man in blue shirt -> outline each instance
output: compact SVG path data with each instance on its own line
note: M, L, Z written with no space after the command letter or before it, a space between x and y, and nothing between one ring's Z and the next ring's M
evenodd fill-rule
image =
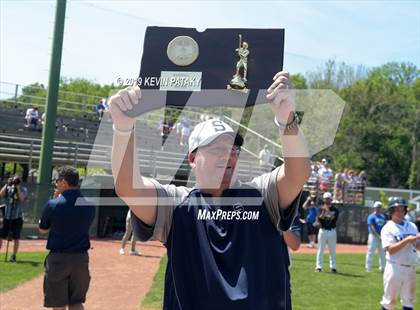
M267 99L275 115L275 124L279 127L285 161L282 166L247 183L240 182L236 177L238 158L243 139L228 125L222 121L210 119L197 125L189 136L188 161L196 177L196 184L194 188L171 185L163 185L150 178L142 177L136 158L135 119L123 113L139 103L141 93L139 87L128 87L110 98L110 108L114 125L112 164L116 192L129 206L133 213L133 228L141 240L158 239L167 247L168 261L165 278L164 309L231 309L291 309L290 293L287 289L289 278L287 267L288 256L279 232L288 230L296 214L301 190L309 175L309 156L304 139L297 125L297 120L288 72L283 71L275 74L273 83L268 89Z
M39 224L39 231L44 234L49 233L47 247L50 251L45 260L44 295L44 307L63 308L67 306L71 309L83 309L90 280L88 265L89 259L87 251L90 247L89 230L95 214L95 206L86 201L78 187L79 178L78 171L70 165L58 168L56 187L59 196L49 201L44 208Z
M379 257L380 268L382 273L384 272L385 264L386 263L385 256L385 252L382 247L381 242L381 231L383 227L386 223L386 217L381 213L382 207L382 203L377 200L374 204L374 212L369 215L367 219L368 229L369 233L368 240L368 248L367 250L365 267L367 272L370 272L374 256L376 251L378 251Z
M27 189L21 186L21 181L19 176L15 175L14 177L9 178L7 184L4 185L0 191L0 197L5 198L5 211L4 216L3 225L0 236L0 250L2 245L2 240L8 238L10 233L14 242L13 253L10 259L10 262L16 262L16 256L18 251L20 235L22 230L23 224L23 216L22 205L26 199L27 193Z
M303 205L303 209L308 210L308 212L305 221L306 222L308 238L309 242L307 246L310 248L315 248L315 246L316 236L318 232L318 228L314 226L316 219L318 215L318 211L316 203L317 198L316 195L311 193L307 198L307 199Z

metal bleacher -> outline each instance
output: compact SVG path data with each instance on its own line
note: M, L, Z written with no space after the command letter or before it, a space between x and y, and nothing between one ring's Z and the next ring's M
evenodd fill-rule
M98 129L99 123L98 121L62 116L58 116L56 122L56 138L64 140L90 142L92 143ZM41 138L41 130L37 129L33 126L27 128L24 126L25 122L24 118L26 110L26 107L9 108L0 107L0 133L4 135L11 135L25 137Z

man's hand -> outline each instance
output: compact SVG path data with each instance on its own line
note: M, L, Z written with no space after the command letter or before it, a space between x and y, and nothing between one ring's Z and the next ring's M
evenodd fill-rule
M268 89L267 99L270 101L270 105L276 117L278 122L285 125L291 121L293 117L292 113L295 111L294 93L291 82L289 78L289 72L285 71L281 71L276 74L273 78L274 81Z
M119 91L116 95L112 96L109 100L109 104L111 116L114 124L115 129L122 131L129 131L135 126L136 118L128 116L123 112L132 110L135 105L139 103L141 96L141 92L139 86L130 86L126 88Z

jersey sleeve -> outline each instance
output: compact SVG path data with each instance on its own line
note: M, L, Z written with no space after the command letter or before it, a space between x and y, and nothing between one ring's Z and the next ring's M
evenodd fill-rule
M374 219L372 215L369 215L367 219L367 224L370 225L374 225L375 224Z
M389 229L390 226L386 225L385 225L381 232L382 248L385 249L394 243L395 243L394 237Z
M299 237L301 236L301 223L299 219L299 216L295 216L291 225L290 229L293 233Z
M156 189L157 199L157 213L155 225L151 226L148 225L143 222L133 213L132 214L131 222L136 235L141 241L158 240L165 243L171 227L173 212L176 206L180 204L187 196L190 190L186 187L171 185L163 185L153 179L149 179L154 185Z
M301 193L299 193L293 202L285 209L281 209L279 205L279 200L277 188L277 176L281 167L276 168L276 169L269 173L264 174L255 178L251 181L251 185L258 189L261 193L263 197L269 215L272 222L275 226L278 231L284 231L290 228L291 225L294 218L297 214L298 207L300 199Z

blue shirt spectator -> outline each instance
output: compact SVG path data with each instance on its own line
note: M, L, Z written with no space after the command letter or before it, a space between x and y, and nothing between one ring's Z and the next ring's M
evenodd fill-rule
M51 200L47 203L44 209L40 220L39 227L45 230L49 229L49 233L47 247L51 252L68 253L78 253L85 252L90 248L89 233L89 229L95 214L95 206L86 201L79 189L70 189L65 191L58 197ZM77 198L81 198L76 204Z
M371 228L371 226L372 224L379 235L383 227L386 223L386 219L384 215L380 213L379 214L375 213L373 213L369 215L367 221L369 233L374 234L374 233Z
M308 213L305 219L307 223L315 223L317 215L318 215L318 210L316 206L317 205L309 205L308 208Z

